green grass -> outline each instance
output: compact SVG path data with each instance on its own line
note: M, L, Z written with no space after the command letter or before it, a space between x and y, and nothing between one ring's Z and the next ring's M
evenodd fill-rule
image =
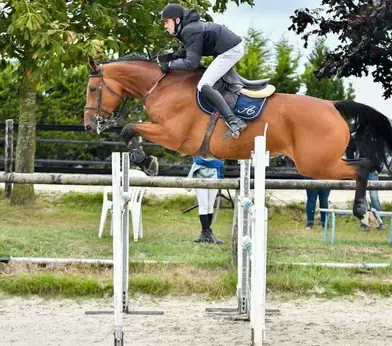
M279 266L270 266L268 273L268 286L271 291L277 291L290 292L298 296L315 295L327 297L334 297L354 294L359 291L375 294L380 294L386 296L390 296L392 292L392 286L390 280L392 269L376 269L372 270L356 269L349 269L318 267L300 267L289 265L283 265Z
M364 270L317 267L300 267L289 264L296 262L392 262L392 247L387 243L389 231L361 232L355 218L337 217L336 245L322 242L323 230L319 226L310 231L304 231L304 204L295 203L282 207L270 206L269 213L268 246L268 288L272 292L303 296L312 295L331 297L351 295L359 291L389 296L392 292L391 269ZM226 242L219 249L213 244L198 244L193 241L200 231L197 209L184 215L180 212L197 202L194 197L175 197L162 200L147 197L143 202L143 222L145 237L137 243L130 241L130 258L134 261L154 260L159 264L131 263L131 268L130 293L146 293L158 296L168 294L177 295L204 294L212 298L234 295L236 288L236 270L231 264L231 235L233 210L221 209L213 231ZM70 193L55 198L41 194L34 205L27 207L12 207L5 198L0 198L0 256L39 257L112 258L112 239L109 235L110 215L102 239L97 237L103 194L89 194ZM51 266L45 267L21 265L0 265L0 290L8 294L74 297L102 297L112 294L111 269L99 266ZM385 204L384 209L392 206Z

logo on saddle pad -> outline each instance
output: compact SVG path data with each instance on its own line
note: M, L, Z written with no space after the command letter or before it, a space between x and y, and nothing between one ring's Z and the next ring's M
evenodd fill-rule
M242 115L246 114L248 116L254 116L257 111L257 107L256 105L252 105L242 109L237 109L237 113ZM263 99L264 101L266 100L264 99Z

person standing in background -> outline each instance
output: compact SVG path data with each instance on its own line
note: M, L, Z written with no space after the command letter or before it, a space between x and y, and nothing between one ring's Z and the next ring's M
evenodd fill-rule
M197 242L203 242L220 244L224 242L215 236L212 231L211 226L213 215L213 211L215 200L219 189L205 189L195 188L198 202L199 217L201 226L201 234L194 240ZM193 159L193 164L187 178L216 179L223 179L223 169L224 161L216 159L208 159L195 156Z
M306 214L307 218L305 230L310 230L314 227L315 212L316 208L317 198L319 199L319 208L323 208L328 209L328 201L330 190L328 189L306 189L307 196L306 207ZM326 217L326 212L321 212L321 224L324 228ZM304 179L313 179L308 177Z

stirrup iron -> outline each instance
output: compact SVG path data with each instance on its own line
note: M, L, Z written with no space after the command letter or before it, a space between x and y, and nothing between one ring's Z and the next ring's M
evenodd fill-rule
M246 125L242 130L239 125L235 124L234 123L234 129L232 124L231 126L228 122L225 121L225 124L228 126L229 130L224 134L223 139L224 140L228 138L233 137L234 139L238 139L240 135L240 132L246 129L247 127L247 123Z

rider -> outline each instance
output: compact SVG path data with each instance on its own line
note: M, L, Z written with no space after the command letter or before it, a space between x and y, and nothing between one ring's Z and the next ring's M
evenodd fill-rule
M247 126L246 122L234 114L220 93L213 88L214 84L232 68L244 55L244 47L241 38L224 26L211 22L204 22L200 21L200 16L195 9L187 9L178 4L170 4L165 7L161 13L161 19L164 20L166 30L173 36L182 42L184 45L185 52L180 52L167 55L163 62L160 63L161 68L164 73L168 73L170 69L177 70L195 69L199 67L202 56L214 56L215 58L203 75L198 83L197 88L208 103L222 114L226 122L233 133L244 130Z

